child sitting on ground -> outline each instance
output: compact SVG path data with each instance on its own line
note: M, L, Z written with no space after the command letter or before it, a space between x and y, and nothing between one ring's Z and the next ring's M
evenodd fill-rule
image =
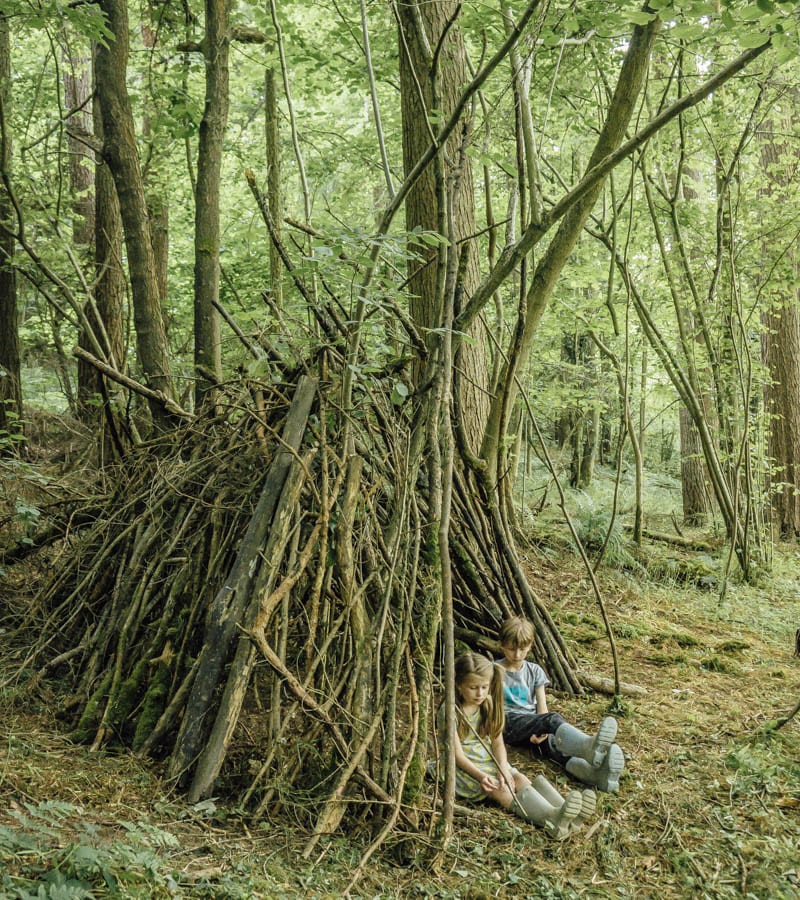
M465 653L457 658L455 665L456 719L455 754L456 768L456 797L476 802L488 797L526 821L543 827L548 835L562 841L578 828L595 812L596 798L592 790L572 791L564 799L544 776L538 775L533 782L509 764L503 739L503 676L498 666L479 654ZM437 715L437 727L446 747L445 708L442 704Z
M624 767L624 758L621 748L614 742L618 724L612 716L604 718L595 737L588 735L566 722L560 714L548 711L545 688L550 681L542 668L526 659L532 648L535 632L532 623L521 617L511 617L503 623L499 635L503 658L497 661L503 676L503 695L505 710L504 736L509 745L532 747L543 757L556 761L577 779L602 791L615 792L619 791L619 779Z

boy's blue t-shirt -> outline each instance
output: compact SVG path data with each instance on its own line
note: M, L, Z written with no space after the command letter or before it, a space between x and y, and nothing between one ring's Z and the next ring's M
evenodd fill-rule
M536 688L550 683L549 679L541 666L526 660L519 671L510 671L502 664L502 660L497 660L503 675L503 689L505 713L507 718L517 715L529 715L537 713L537 708L535 694Z

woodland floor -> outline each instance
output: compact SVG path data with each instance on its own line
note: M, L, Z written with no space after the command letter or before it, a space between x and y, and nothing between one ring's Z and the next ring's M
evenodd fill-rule
M622 680L646 687L646 695L626 698L618 739L626 755L626 770L619 795L601 794L595 823L570 840L559 844L509 814L485 805L456 818L456 834L440 870L433 873L425 840L402 834L390 839L350 896L362 898L437 897L446 898L709 897L800 898L800 716L767 737L763 727L792 710L800 694L800 659L793 656L795 631L800 624L800 553L776 549L774 572L757 587L733 584L721 607L717 592L603 570L603 590L617 638ZM286 898L340 898L370 836L355 829L332 839L307 862L300 855L308 834L287 818L254 826L219 800L191 807L162 783L159 766L124 753L96 752L72 744L60 733L58 684L29 699L0 691L0 898L143 897ZM576 557L552 550L546 555L528 553L534 582L586 671L611 676L610 657L598 610ZM608 711L609 697L591 693L579 699L551 695L551 706L575 723L590 729ZM562 791L573 785L562 771L515 751L516 765L532 774L543 769ZM7 671L0 632L0 676Z

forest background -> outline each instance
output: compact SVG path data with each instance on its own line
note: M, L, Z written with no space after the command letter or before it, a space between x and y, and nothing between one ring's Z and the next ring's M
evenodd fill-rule
M222 796L250 823L298 821L304 860L324 857L330 836L363 828L347 883L356 885L389 848L405 864L441 865L457 833L451 757L439 798L424 779L435 703L453 705L452 664L460 645L490 652L502 616L521 611L537 624L536 652L566 704L586 711L587 689L608 693L620 715L647 677L627 644L672 619L667 599L690 585L714 597L701 614L718 617L742 590L770 605L743 644L771 653L790 633L800 506L800 375L797 8L790 2L602 2L315 4L233 2L64 4L6 0L0 13L0 460L3 476L3 629L6 702L39 696L55 706L73 744L150 758L193 810ZM737 769L769 770L787 810L797 801L797 776L780 745L794 700L779 691L784 708L761 723L766 748L732 750ZM642 863L635 871L689 892L708 879L703 863ZM758 896L795 895L791 853L769 846L786 867L750 879ZM752 699L724 654L738 652L735 641L699 662ZM656 612L618 614L632 583L658 596ZM739 853L741 872L712 878L713 891L747 893L752 865ZM790 849L794 826L769 811L764 833ZM589 618L603 636L606 658L578 650ZM658 627L654 642L691 646L691 634ZM72 810L39 808L25 822L69 820ZM553 572L554 553L582 590L580 599ZM59 863L53 891L73 878ZM108 860L90 870L116 879ZM17 854L13 828L2 839Z

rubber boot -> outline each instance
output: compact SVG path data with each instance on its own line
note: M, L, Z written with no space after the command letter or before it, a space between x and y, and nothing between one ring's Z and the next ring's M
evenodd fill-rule
M581 792L582 796L582 806L580 812L574 821L573 826L573 830L577 830L587 823L595 815L597 799L596 794L592 789L585 789Z
M581 758L591 765L597 767L603 763L609 748L613 743L617 732L617 721L612 717L605 717L602 722L595 737L588 735L577 728L567 723L560 725L554 736L554 742L557 749L565 756Z
M520 818L544 828L545 832L556 840L563 840L569 836L572 824L581 811L582 801L581 791L571 791L564 800L559 796L557 805L550 802L531 786L526 786L516 792L511 808Z
M572 831L579 830L588 820L594 816L596 809L596 793L588 788L581 792L582 798L581 809L572 823ZM532 785L547 801L556 806L561 802L561 797L556 788L541 774L534 778Z
M592 766L583 759L576 757L571 758L566 764L567 771L583 782L594 786L599 790L614 793L619 791L619 778L624 768L624 756L620 746L612 744L602 765L597 767Z

